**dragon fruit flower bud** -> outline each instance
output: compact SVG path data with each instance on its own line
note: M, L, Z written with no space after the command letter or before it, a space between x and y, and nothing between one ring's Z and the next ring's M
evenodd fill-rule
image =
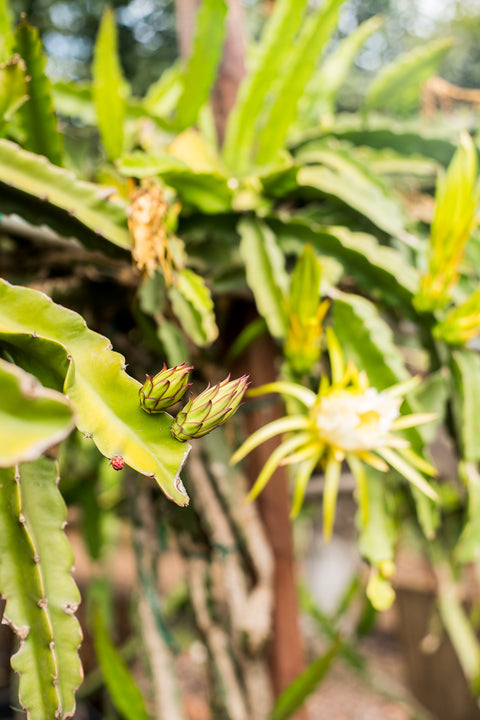
M154 413L161 412L173 405L182 398L190 384L188 380L189 373L193 366L188 366L186 362L172 368L167 368L165 363L162 370L153 377L148 375L144 384L139 392L140 400L140 405L142 409L149 413Z
M181 441L202 437L229 419L240 406L244 394L249 384L247 374L235 380L230 381L229 376L224 380L213 387L208 386L206 390L196 397L192 395L185 406L178 414L171 428L172 436Z

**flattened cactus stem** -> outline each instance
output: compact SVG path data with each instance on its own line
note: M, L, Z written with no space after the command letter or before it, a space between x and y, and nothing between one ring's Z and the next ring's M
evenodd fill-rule
M165 364L160 372L153 377L147 375L146 381L139 391L140 403L141 408L150 414L161 412L173 405L181 399L190 385L188 381L189 373L194 367L189 365L185 362L180 365L172 368L167 368Z
M243 396L249 384L249 376L245 375L231 382L228 377L213 387L208 386L197 398L191 395L186 405L178 414L171 428L172 436L181 441L202 437L228 420L236 411L240 407Z

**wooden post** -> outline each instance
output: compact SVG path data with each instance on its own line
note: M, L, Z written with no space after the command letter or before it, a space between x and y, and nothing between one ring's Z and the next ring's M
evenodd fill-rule
M299 611L296 581L296 570L290 516L290 505L287 474L285 468L278 468L257 500L260 512L273 551L275 564L274 583L274 605L273 630L269 650L269 662L274 693L277 697L287 685L302 672L305 666L303 645L299 624ZM239 372L249 372L256 386L276 380L275 366L276 362L275 345L270 336L264 336L251 345L244 358ZM282 415L280 404L267 404L246 415L247 430L249 434ZM248 472L252 485L271 453L280 442L275 438L264 443L249 455ZM306 710L302 709L296 713L293 720L308 720Z

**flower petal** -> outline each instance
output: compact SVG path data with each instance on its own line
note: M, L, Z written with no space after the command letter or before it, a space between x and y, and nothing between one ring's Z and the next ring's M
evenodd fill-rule
M243 444L236 451L232 456L230 460L230 464L234 464L242 459L255 448L262 443L278 434L289 432L295 430L300 430L307 429L310 425L309 419L302 415L295 415L287 417L283 417L273 421L260 428L247 438Z
M436 468L424 458L419 455L410 448L403 448L398 450L399 454L412 465L422 472L429 476L434 477L438 474Z
M403 396L418 386L422 379L418 376L413 376L406 380L396 384L390 387L383 391L386 394L393 398Z
M294 436L280 444L271 454L263 467L247 497L248 501L255 499L265 486L273 473L279 465L283 458L298 447L305 442L305 434Z
M269 383L255 388L248 389L247 396L254 397L265 394L274 393L278 393L282 395L289 395L297 399L307 407L311 407L314 403L316 399L316 394L309 389L295 383L283 381Z
M332 328L328 327L326 330L326 335L328 351L330 361L332 381L332 385L336 385L341 384L345 374L345 362L343 353L339 342Z
M302 505L307 485L318 462L319 458L319 453L317 456L313 456L309 459L304 461L300 466L295 477L295 483L293 503L290 515L291 518L295 518L298 514Z
M389 469L387 463L376 455L367 451L365 451L356 453L356 456L375 469L381 472L385 472Z
M313 441L302 448L297 452L283 459L281 463L282 466L295 464L302 462L307 459L311 458L313 455L317 455L319 460L324 450L324 446L317 441Z
M377 449L378 454L382 457L395 469L422 492L433 500L438 501L438 495L421 474L405 460L397 455L394 451L388 448Z
M438 414L434 413L415 413L412 414L401 416L394 421L391 426L392 430L396 430L408 428L413 427L430 422L434 421L438 418Z
M331 454L326 464L325 475L325 483L323 497L323 537L325 542L329 541L331 537L335 516L336 504L341 468L342 463L335 459Z

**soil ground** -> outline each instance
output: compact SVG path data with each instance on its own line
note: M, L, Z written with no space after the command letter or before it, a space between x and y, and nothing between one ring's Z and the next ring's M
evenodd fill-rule
M310 720L433 720L426 710L420 708L409 692L406 681L406 670L398 640L395 636L381 633L376 633L360 641L358 649L367 662L367 671L365 676L361 676L341 658L336 661L323 683L308 703Z

